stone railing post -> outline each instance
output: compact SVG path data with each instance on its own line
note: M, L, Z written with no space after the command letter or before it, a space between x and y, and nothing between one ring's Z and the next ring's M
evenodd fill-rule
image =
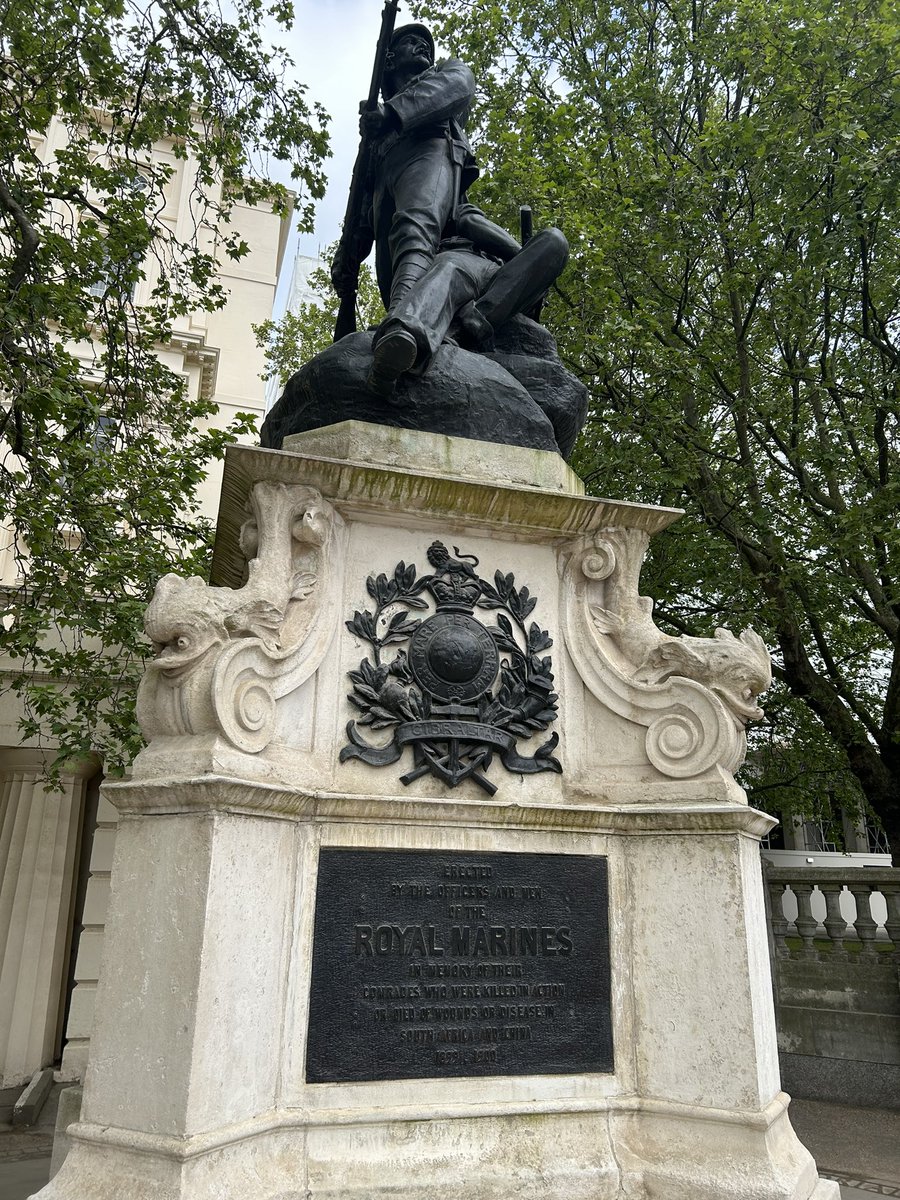
M790 952L786 940L788 925L783 909L783 898L785 890L785 884L772 882L767 879L766 884L770 901L770 916L775 955L780 958L786 958L790 956Z
M839 881L819 882L818 887L825 897L826 907L826 914L824 925L829 939L832 944L831 957L845 959L849 956L844 944L847 926L840 909L840 900L844 885ZM826 952L819 957L825 957L830 952Z
M887 910L887 918L885 922L885 929L893 944L894 948L893 955L884 955L884 959L892 959L894 963L900 963L900 880L895 883L884 883L879 885L879 889L884 896Z
M812 958L816 956L814 937L818 924L811 911L811 895L815 885L811 883L804 883L794 882L791 886L797 900L798 912L795 924L803 943L801 948L794 957L803 958Z
M852 883L848 885L854 897L857 908L857 917L853 924L862 947L859 959L871 962L875 959L877 953L874 945L877 929L877 925L871 914L870 896L873 889L871 885L860 883Z
M797 903L796 930L804 945L789 956L796 958L817 957L824 961L830 958L893 967L900 961L900 870L890 867L828 866L823 868L791 867L769 864L766 870L766 885L773 899L781 888L791 888ZM811 893L816 886L824 896L826 911L821 925L812 914ZM770 921L774 938L779 939L780 910L774 903ZM828 944L816 955L814 939L817 933L828 938ZM851 894L855 901L857 914L850 927L846 918L850 916L848 905ZM787 921L787 937L792 933L792 923ZM854 947L858 938L860 951ZM882 918L882 896L885 914Z

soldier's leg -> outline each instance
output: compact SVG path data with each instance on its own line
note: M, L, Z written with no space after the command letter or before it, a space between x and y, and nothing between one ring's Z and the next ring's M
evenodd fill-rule
M395 307L376 332L373 365L368 382L371 389L389 395L397 377L405 371L426 366L441 344L457 312L482 292L498 268L497 264L465 251L452 250L439 253L429 270ZM399 362L401 370L393 371Z
M517 256L522 248L517 240L507 231L489 219L481 209L467 201L457 205L454 221L458 235L470 240L476 248L489 254L505 262Z
M455 199L456 173L451 160L449 144L442 138L432 138L413 145L398 143L385 162L385 190L390 193L394 209L388 237L392 275L387 318L376 335L373 365L368 378L369 388L389 395L397 378L415 364L421 352L415 334L393 319L398 307L419 284L433 264L444 228L452 213Z
M500 268L474 306L479 316L487 321L493 329L497 329L517 313L528 312L541 298L566 265L568 257L568 244L564 235L558 229L548 228L535 235L519 253Z
M396 324L412 333L418 345L417 365L425 362L433 356L444 339L457 312L483 292L492 277L499 269L497 264L469 252L461 250L441 251L427 272L394 308L382 327L383 331Z
M449 144L443 138L432 138L416 144L412 151L401 145L397 147L398 156L389 155L387 166L394 210L388 239L392 266L389 314L425 274L435 259L444 229L452 214L455 200L456 172L451 160Z

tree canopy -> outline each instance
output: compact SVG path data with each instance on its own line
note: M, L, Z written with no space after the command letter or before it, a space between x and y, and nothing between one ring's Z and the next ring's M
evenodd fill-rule
M291 63L283 51L266 46L261 29L291 23L291 4L282 0L232 0L226 15L209 0L38 0L32 5L5 3L0 11L0 337L0 513L12 537L20 581L3 595L4 653L12 659L11 681L27 700L26 732L58 745L57 765L72 755L97 750L110 770L128 761L139 743L133 712L135 685L150 647L141 636L141 613L161 573L203 571L211 529L197 514L196 488L208 465L249 422L246 416L225 432L207 427L215 406L188 393L184 381L159 358L178 318L225 304L216 262L249 251L231 217L237 204L264 204L286 212L291 193L265 180L272 159L290 164L302 225L310 227L312 199L322 194L321 160L328 151L323 114L287 76ZM174 219L168 200L177 173L186 171L189 222Z
M769 725L754 734L743 780L755 803L813 808L823 799L871 805L900 856L900 207L900 26L891 0L443 0L418 6L440 39L473 67L481 89L473 121L485 178L474 199L510 222L519 203L531 203L538 224L558 224L571 239L572 261L545 313L568 364L589 384L593 405L576 463L594 493L685 506L688 515L655 544L643 586L658 599L657 613L673 631L709 634L715 625L754 625L774 651L776 684L768 699Z

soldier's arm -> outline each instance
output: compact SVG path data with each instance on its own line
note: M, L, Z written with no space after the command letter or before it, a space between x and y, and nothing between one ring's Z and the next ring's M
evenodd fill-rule
M472 241L476 248L504 261L508 261L520 253L521 247L516 239L504 229L488 218L481 209L470 203L466 202L459 205L455 218L456 229L459 235Z
M475 82L471 70L459 59L447 59L423 74L385 103L385 113L390 123L402 132L410 132L421 126L442 122L465 112L475 93Z

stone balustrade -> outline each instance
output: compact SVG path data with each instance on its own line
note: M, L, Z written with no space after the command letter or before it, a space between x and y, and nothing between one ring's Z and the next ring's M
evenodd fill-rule
M766 863L765 877L770 903L770 919L776 957L800 959L835 959L892 966L900 962L900 870L892 868L848 867L844 868L785 868ZM789 945L789 938L800 940L800 947Z

